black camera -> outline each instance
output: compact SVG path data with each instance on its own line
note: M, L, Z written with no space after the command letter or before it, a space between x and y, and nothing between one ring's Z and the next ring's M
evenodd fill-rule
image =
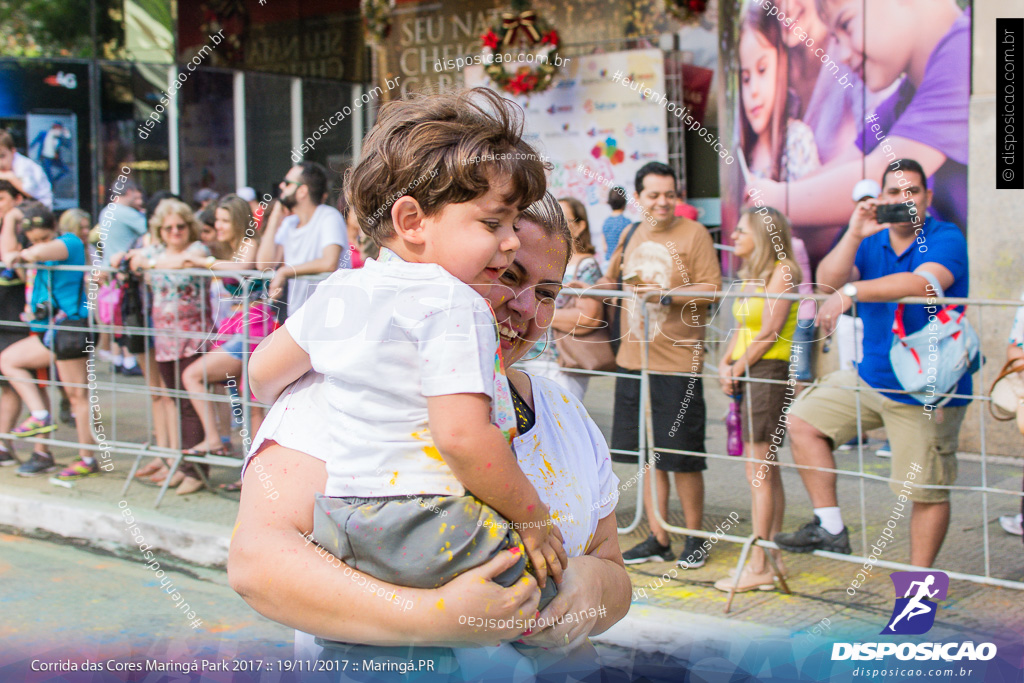
M910 207L903 203L898 203L894 204L881 204L877 205L876 216L876 221L880 224L891 224L910 223L915 222L916 217L916 213L911 213Z
M36 322L42 321L48 321L50 317L49 306L44 303L37 303L33 311L34 319Z

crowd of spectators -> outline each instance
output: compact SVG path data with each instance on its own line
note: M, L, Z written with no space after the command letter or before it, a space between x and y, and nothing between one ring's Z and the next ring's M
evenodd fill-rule
M17 464L20 476L51 474L66 482L101 472L87 420L86 361L90 353L124 376L142 375L151 392L153 444L192 456L232 456L230 402L238 400L238 378L255 346L309 297L316 275L359 266L375 254L342 196L331 206L328 172L313 161L290 167L273 196L245 188L224 196L204 187L189 201L162 190L147 202L133 181L120 182L94 228L87 212L72 208L56 218L39 196L38 179L0 131L0 256L0 432L15 437L0 444L0 465ZM972 387L968 372L954 389L959 396L942 403L940 420L915 397L902 391L890 362L894 297L934 294L933 278L947 295L968 296L966 243L960 230L929 215L931 196L922 167L906 158L888 167L880 183L861 181L848 227L814 272L785 215L759 202L743 214L733 235L741 291L772 294L835 291L823 305L741 297L732 309L738 327L723 347L717 372L723 391L741 400L754 525L762 538L774 537L784 550L851 552L836 495L833 450L857 438L853 386L861 387L863 429L885 427L891 436L895 480L912 464L925 467L919 483L949 485L955 481L958 430ZM549 337L523 363L524 370L551 378L580 399L587 393L587 375L565 371L552 337L606 325L616 333L613 447L620 462L638 445L641 353L647 343L655 468L645 500L651 535L623 555L627 563L674 559L665 520L673 480L688 529L703 526L706 414L702 381L710 300L647 299L648 331L640 296L657 292L719 289L723 279L712 236L679 197L672 167L650 162L637 173L635 198L652 220L632 224L622 216L626 192L617 186L607 198L614 215L601 227L609 252L597 255L584 205L572 196L559 200L575 242L563 285L633 291L614 320L598 298L559 295ZM949 517L948 490L928 489L911 496L911 561L929 567L940 549ZM815 342L843 322L855 298L864 340L851 367L819 380L808 391ZM15 453L16 439L48 435L58 427L39 382L52 365L60 381L62 420L76 424L80 459L60 469L43 439L23 463ZM796 462L817 468L800 470L816 517L796 533L782 533L785 499L776 460L779 446L788 433ZM85 338L90 290L113 291L114 301L142 301L141 328ZM200 466L184 462L172 476L172 462L154 458L135 476L188 494L203 488L208 480ZM780 556L757 551L747 572L717 582L721 589L766 589L784 568ZM912 204L921 221L898 224L877 222L879 205ZM708 548L689 536L677 563L696 568L708 561ZM929 323L925 307L907 307L908 333ZM262 406L252 401L250 429L255 432L263 417ZM116 325L121 315L99 313L100 322ZM107 267L90 276L85 267L94 262ZM219 391L229 400L210 400Z

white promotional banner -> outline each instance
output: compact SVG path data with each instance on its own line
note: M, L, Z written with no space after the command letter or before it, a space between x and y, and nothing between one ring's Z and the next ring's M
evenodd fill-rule
M655 96L645 98L641 91L646 87L662 96L665 92L663 51L652 49L576 57L564 66L554 86L547 91L526 97L505 96L518 102L526 112L527 138L554 167L549 180L549 190L558 197L570 195L581 200L586 207L593 241L600 254L605 254L601 225L611 214L607 201L609 190L616 186L625 188L629 200L633 192L636 171L646 162L667 160L666 109ZM493 86L479 65L465 68L466 87ZM626 216L635 221L641 218L635 207L627 203ZM623 77L644 86L633 90L621 84Z

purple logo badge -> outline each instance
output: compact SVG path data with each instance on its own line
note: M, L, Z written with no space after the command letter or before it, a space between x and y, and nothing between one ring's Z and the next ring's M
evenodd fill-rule
M920 635L927 632L933 626L939 601L946 599L949 585L949 578L945 573L936 571L895 572L891 574L896 596L893 612L887 625L880 634Z

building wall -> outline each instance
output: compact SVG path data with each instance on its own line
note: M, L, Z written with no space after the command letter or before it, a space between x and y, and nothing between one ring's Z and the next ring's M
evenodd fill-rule
M1024 207L1024 191L995 189L996 169L996 111L995 88L996 59L995 22L997 17L1024 17L1024 0L1003 0L999 2L974 2L973 7L973 33L972 94L970 106L970 155L968 180L969 212L968 246L971 269L971 297L1017 299L1024 290L1024 240L1020 228ZM984 354L988 361L982 372L975 376L975 393L986 391L1004 363L1007 338L1014 313L1012 308L986 308L982 316L976 306L970 315L976 326L981 317L984 327L979 328ZM987 453L1022 455L1024 440L1012 423L999 423L987 416L987 406L976 402L969 411L961 433L961 450L980 453L982 436L979 414L984 414L985 444Z

